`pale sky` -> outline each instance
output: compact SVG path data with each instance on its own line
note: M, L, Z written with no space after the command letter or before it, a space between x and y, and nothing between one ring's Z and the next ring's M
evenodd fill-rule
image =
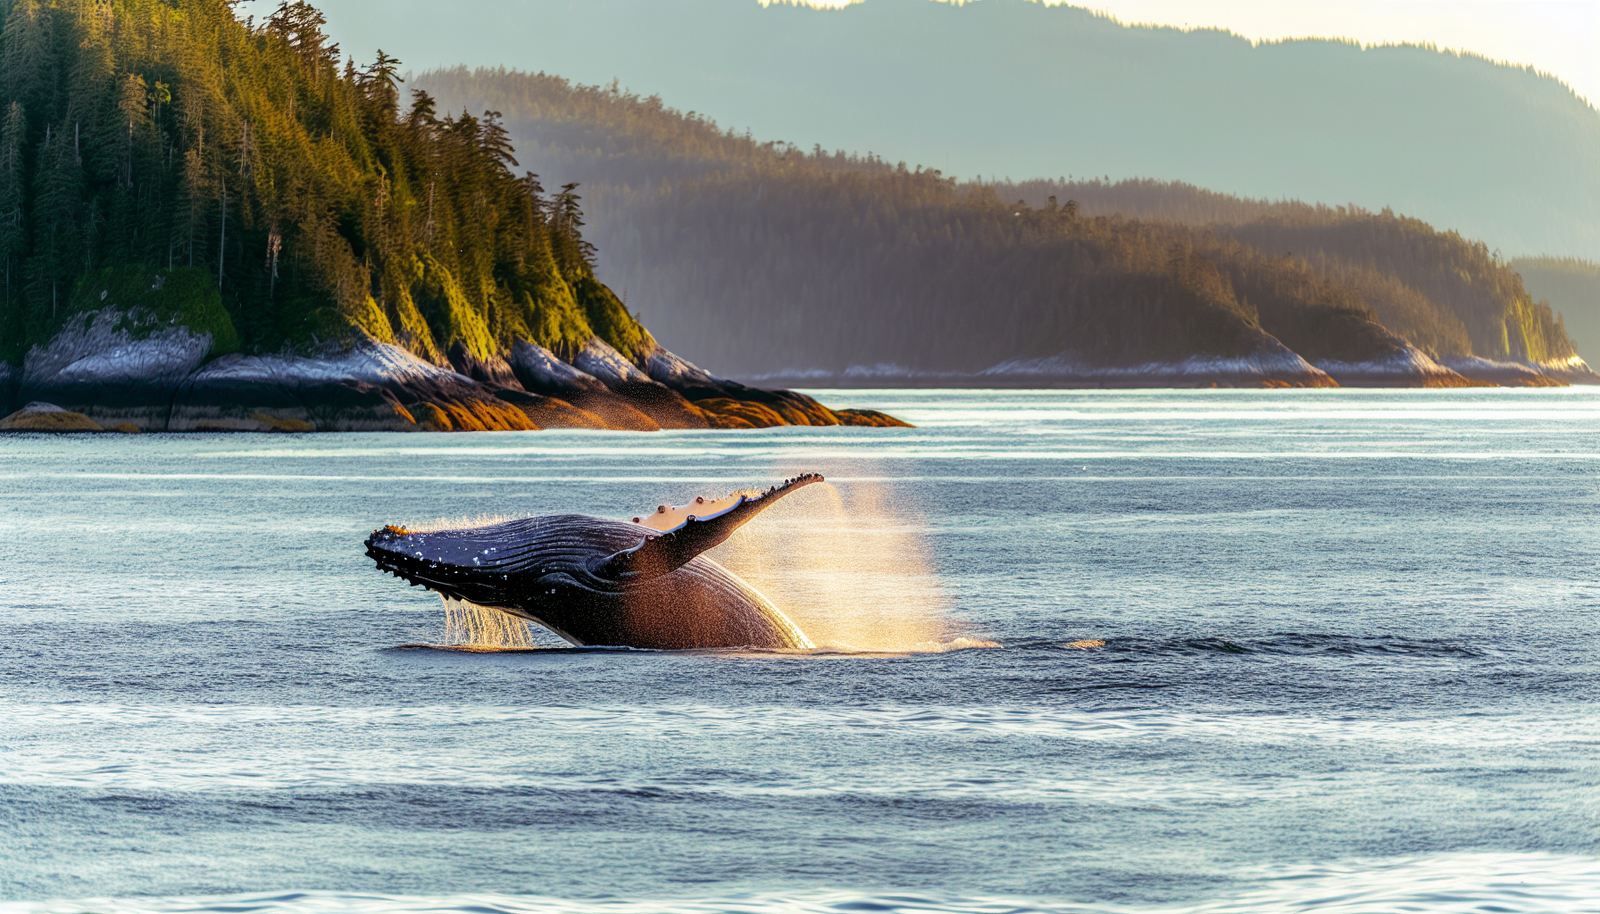
M1533 66L1557 77L1596 107L1600 107L1600 0L1071 0L1071 5L1107 12L1126 24L1145 23L1197 28L1219 27L1253 40L1313 37L1351 38L1364 44L1427 43L1454 50L1470 51L1492 59ZM859 0L814 0L814 6L842 6Z

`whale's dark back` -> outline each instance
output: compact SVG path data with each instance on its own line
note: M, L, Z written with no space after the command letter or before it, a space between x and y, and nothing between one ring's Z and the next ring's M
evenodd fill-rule
M580 515L561 515L522 519L474 529L415 533L396 530L377 531L367 542L368 552L384 570L446 595L537 621L578 645L618 645L662 649L737 648L795 649L812 646L804 634L759 592L712 560L700 555L670 573L626 584L597 577L592 570L605 557L636 546L652 533L636 525Z

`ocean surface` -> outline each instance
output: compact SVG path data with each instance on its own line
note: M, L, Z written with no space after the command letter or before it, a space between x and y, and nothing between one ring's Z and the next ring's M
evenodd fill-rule
M0 911L11 912L972 912L1600 912L1600 390L819 392L830 405L878 407L918 424L917 430L809 429L733 432L0 437ZM752 523L717 556L755 581L824 648L805 654L570 649L536 632L537 650L472 652L428 647L473 637L450 629L438 596L375 572L360 543L378 525L575 512L618 518L807 471L828 475Z

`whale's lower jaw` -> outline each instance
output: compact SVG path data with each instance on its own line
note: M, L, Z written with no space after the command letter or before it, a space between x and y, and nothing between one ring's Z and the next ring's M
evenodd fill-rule
M485 583L477 587L465 586L465 582L450 583L430 577L416 568L393 561L391 555L369 545L368 556L374 559L379 570L407 582L412 586L420 586L439 594L446 599L458 600L489 608L544 627L575 646L587 646L583 641L544 619L536 616L520 606L497 605L494 601L501 599L502 588L494 588ZM475 600L467 594L474 591Z
M406 562L396 561L392 555L370 545L366 554L375 561L377 569L407 582L413 587L420 586L435 592L448 599L460 600L481 605L492 606L502 598L504 581L497 583L485 578L474 580L460 569L452 566L415 561Z

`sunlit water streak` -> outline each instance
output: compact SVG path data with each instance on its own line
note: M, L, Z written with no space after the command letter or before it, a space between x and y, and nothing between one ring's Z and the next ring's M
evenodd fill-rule
M883 408L924 426L914 430L781 429L752 433L263 436L0 439L0 907L21 911L1094 911L1594 911L1600 877L1600 628L1600 392L1574 391L831 392L830 404ZM801 470L829 477L756 521L719 554L833 648L812 653L576 651L523 627L538 649L483 653L404 648L523 638L373 570L359 543L376 525L576 512L623 519L659 503L761 486ZM963 637L999 648L915 653Z

